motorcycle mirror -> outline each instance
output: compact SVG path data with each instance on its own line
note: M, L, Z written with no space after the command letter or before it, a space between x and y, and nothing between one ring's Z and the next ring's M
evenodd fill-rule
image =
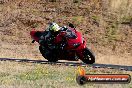
M69 23L68 26L72 28L76 28L75 27L72 23Z
M32 40L32 43L36 42L34 41L36 40Z

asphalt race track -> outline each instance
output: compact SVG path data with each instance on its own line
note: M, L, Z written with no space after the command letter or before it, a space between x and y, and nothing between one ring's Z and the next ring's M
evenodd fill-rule
M100 68L116 69L121 70L128 71L132 71L132 66L117 65L107 64L99 64L97 63L88 65L84 63L79 62L81 63L75 62L69 62L71 61L67 62L62 61L64 62L54 62L56 63L49 62L45 60L36 60L24 59L20 59L6 58L0 58L0 61L10 61L21 62L34 63L47 64L61 65L70 66L80 66L87 67Z

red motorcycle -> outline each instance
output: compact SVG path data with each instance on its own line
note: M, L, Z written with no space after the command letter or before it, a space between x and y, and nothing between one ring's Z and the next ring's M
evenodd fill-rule
M71 26L65 31L63 31L56 36L54 40L56 47L58 47L57 49L53 49L49 48L52 47L46 42L42 45L40 44L39 48L40 52L44 58L48 60L50 62L55 62L59 60L65 60L74 61L78 61L79 59L83 61L84 63L89 64L93 64L95 61L95 57L91 50L86 47L86 40L83 38L81 33L75 29L75 28L73 25ZM38 31L32 30L30 33L31 36L33 40L32 43L36 42L34 41L38 42L40 37L42 34L45 35L47 34L46 31ZM62 40L62 36L64 36L65 37L64 42L60 43L62 44L57 44Z

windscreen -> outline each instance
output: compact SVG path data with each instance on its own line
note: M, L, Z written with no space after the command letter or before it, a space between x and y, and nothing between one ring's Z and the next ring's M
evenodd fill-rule
M73 39L77 38L77 37L74 31L73 31L69 29L66 30L66 35L64 35L68 38L72 38Z

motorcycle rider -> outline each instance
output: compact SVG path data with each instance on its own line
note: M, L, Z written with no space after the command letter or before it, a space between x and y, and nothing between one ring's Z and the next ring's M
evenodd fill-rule
M48 28L46 29L42 35L39 40L39 43L42 45L46 44L44 43L48 44L48 47L49 45L51 49L55 49L56 47L55 42L54 44L54 40L56 37L60 32L68 30L67 29L67 27L66 26L60 27L57 23L53 22L51 23L50 23ZM58 43L58 45L59 45L59 44Z

